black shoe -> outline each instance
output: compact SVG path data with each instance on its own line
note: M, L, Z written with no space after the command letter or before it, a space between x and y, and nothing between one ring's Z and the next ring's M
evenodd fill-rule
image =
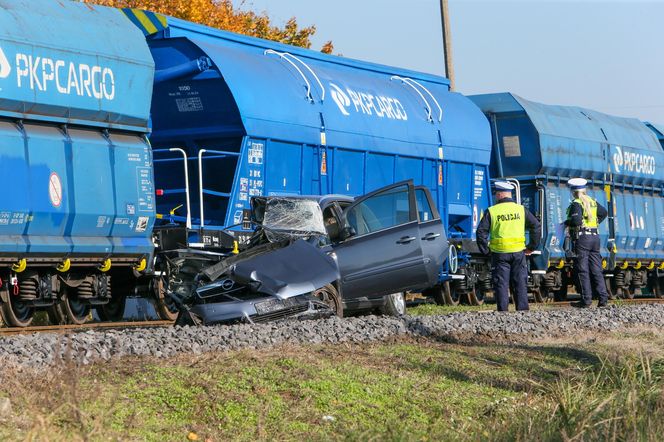
M597 307L599 308L608 307L608 302L602 302L598 303Z
M570 304L572 307L579 308L589 308L592 306L589 304L585 304L584 302L580 301L576 302L574 302Z

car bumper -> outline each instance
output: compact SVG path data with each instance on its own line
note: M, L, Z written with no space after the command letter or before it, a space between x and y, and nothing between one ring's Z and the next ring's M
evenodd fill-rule
M261 323L290 318L307 319L319 318L332 316L333 312L328 305L309 295L302 295L285 299L281 299L271 296L256 298L246 301L235 301L195 305L181 310L175 325L204 325L227 324L243 322L248 323Z

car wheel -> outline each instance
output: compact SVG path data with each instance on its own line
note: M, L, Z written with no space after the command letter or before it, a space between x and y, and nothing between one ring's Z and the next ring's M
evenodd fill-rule
M406 310L405 298L403 292L398 292L385 296L385 302L381 310L384 315L393 316L401 316L405 314Z
M329 284L313 292L313 296L314 296L329 306L336 316L343 317L344 313L343 308L343 304L340 296L336 288L331 284Z

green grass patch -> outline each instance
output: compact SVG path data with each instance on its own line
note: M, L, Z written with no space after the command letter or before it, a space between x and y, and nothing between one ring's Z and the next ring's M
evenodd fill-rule
M456 306L443 305L439 305L432 303L424 303L413 306L408 306L407 310L407 314L414 316L427 315L439 315L463 312L482 311L486 310L488 311L495 310L496 308L495 304L487 304L479 306L473 306L460 304Z
M185 441L191 432L200 440L499 440L655 440L664 428L656 417L664 414L662 385L664 341L655 334L613 336L598 343L499 344L457 345L421 339L366 345L329 345L184 357L168 360L129 359L85 368L67 367L33 373L6 371L0 383L0 397L11 397L13 412L0 421L0 439Z

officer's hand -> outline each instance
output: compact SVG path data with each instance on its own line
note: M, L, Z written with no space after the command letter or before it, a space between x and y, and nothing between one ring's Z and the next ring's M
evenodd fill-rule
M525 255L528 256L532 255L533 251L532 251L528 249L525 250Z

